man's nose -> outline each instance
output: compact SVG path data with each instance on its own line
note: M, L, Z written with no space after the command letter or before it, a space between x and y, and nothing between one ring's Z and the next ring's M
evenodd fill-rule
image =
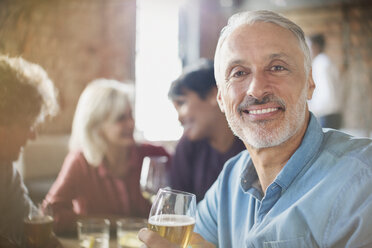
M178 115L178 119L180 123L183 123L183 121L186 115L188 110L187 111L187 106L183 105L184 106L180 106L177 110Z
M183 115L179 112L178 113L178 120L182 125L183 123L183 119L184 119Z
M254 73L248 87L247 92L246 90L247 95L255 98L259 100L260 100L264 97L270 93L270 84L267 78L266 79L264 74L263 76L263 73L256 72L258 73Z

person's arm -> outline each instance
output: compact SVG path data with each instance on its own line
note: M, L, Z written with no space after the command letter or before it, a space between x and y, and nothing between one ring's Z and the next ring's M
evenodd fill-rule
M0 178L0 209L1 213L0 232L3 236L20 246L22 240L23 230L23 219L27 216L31 209L32 208L36 208L29 197L28 192L19 174L14 165L11 164L1 165Z
M44 201L43 206L45 207L49 206L52 210L54 219L54 230L57 234L75 232L76 230L76 221L78 217L73 210L73 206L72 202L75 197L76 191L76 187L78 187L79 169L80 157L75 153L70 153L66 158L63 165L61 170L55 182L48 193Z
M161 236L154 232L146 228L144 228L140 230L138 234L138 238L143 242L144 242L147 248L179 248L179 246L169 242L169 241L161 237ZM189 244L192 248L216 248L213 244L208 242L204 240L202 236L196 233L193 233L190 241Z

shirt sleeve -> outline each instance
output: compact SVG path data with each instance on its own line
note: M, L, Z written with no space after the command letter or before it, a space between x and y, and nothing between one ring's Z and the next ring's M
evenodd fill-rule
M218 212L219 198L218 193L220 190L220 177L211 187L207 192L203 200L199 203L197 208L195 232L199 233L203 238L212 243L218 246L218 219L217 221L218 216Z
M52 186L45 199L43 205L45 207L49 206L52 210L54 219L54 229L56 233L61 233L66 232L75 231L76 227L75 226L77 216L74 211L72 202L76 195L76 187L78 187L78 179L80 174L79 167L80 169L79 163L81 163L78 153L70 153L66 158L63 165L61 170L55 182Z
M372 247L372 195L371 191L372 187L372 171L369 167L359 171L341 187L333 206L332 210L328 217L328 224L324 234L324 247Z
M28 192L19 174L14 165L3 165L0 177L1 193L0 200L1 198L0 207L1 214L0 229L0 234L19 244L21 243L22 236L23 232L23 218L27 216L31 209L35 207L28 195Z
M173 155L171 162L171 167L170 172L171 178L171 187L175 189L190 192L196 192L193 188L194 183L193 170L192 153L193 155L192 143L184 137L179 141L176 147L175 153Z

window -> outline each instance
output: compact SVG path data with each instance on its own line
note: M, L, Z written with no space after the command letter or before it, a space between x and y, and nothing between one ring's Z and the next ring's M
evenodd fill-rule
M182 72L182 64L179 57L178 34L179 21L178 14L182 0L138 0L137 5L136 70L136 100L135 109L136 127L143 139L152 141L175 140L179 139L182 134L182 128L178 121L177 113L167 95L171 82L177 78Z

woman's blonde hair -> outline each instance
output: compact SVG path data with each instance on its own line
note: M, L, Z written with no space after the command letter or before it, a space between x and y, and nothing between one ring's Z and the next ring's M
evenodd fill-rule
M107 150L107 144L101 133L102 124L107 121L113 122L125 111L132 107L133 85L128 82L119 82L115 80L103 79L96 79L90 83L85 89L79 99L74 117L72 128L72 132L69 144L70 151L75 150L82 150L83 153L88 162L93 166L97 166L102 162Z

